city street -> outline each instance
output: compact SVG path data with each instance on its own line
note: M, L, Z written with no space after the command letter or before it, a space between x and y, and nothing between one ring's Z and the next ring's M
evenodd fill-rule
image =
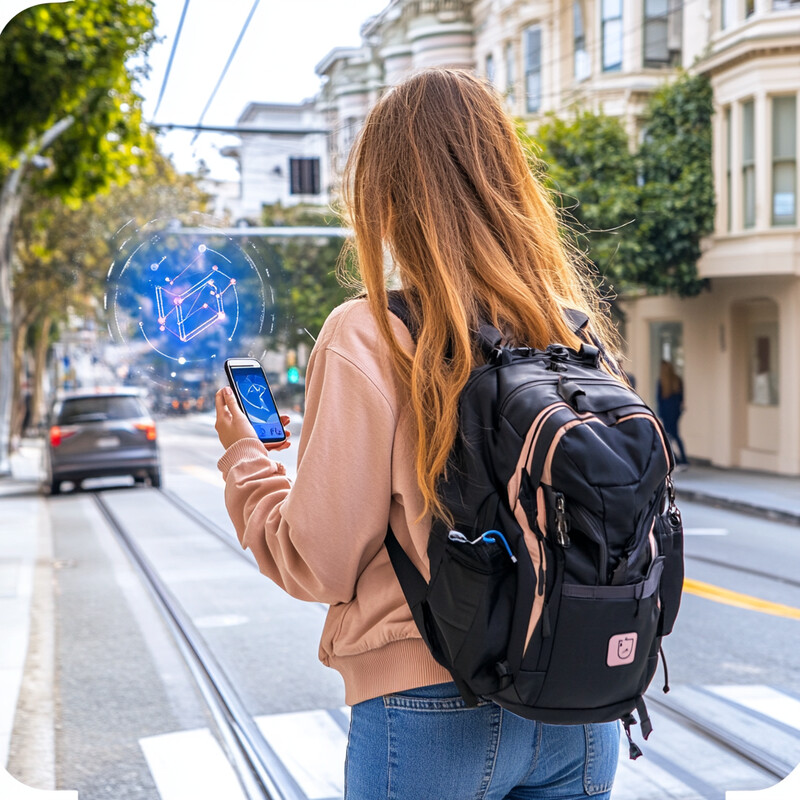
M223 504L223 485L215 463L221 452L210 415L160 420L159 433L165 470L163 491L108 479L48 500L35 496L33 484L19 484L22 494L3 497L4 508L37 507L40 537L51 537L54 596L50 613L37 596L47 592L40 583L33 593L32 646L10 748L9 771L36 786L36 765L30 764L29 746L39 727L35 700L50 690L56 731L54 769L57 787L79 789L81 798L116 800L123 798L244 797L225 755L225 747L183 652L112 528L120 526L141 550L204 641L260 731L297 798L341 798L344 746L348 722L340 678L317 661L317 645L325 613L322 606L292 600L259 574L235 541ZM687 587L675 632L664 643L672 692L662 695L663 673L660 666L647 697L655 729L648 743L633 729L645 757L629 762L624 738L614 800L724 798L724 790L765 788L779 780L710 738L715 732L767 751L784 776L800 759L800 661L796 649L800 596L800 527L685 502L680 503L686 527ZM55 671L50 687L35 686L29 679L37 641L46 641L48 627L54 632ZM34 441L26 441L26 464L35 464ZM281 454L292 474L296 446Z

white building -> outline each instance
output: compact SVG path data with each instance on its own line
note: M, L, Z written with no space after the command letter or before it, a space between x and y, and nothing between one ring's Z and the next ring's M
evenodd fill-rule
M240 174L238 197L227 198L225 204L230 210L234 222L244 219L257 224L261 222L262 205L280 203L285 206L306 203L325 205L329 200L329 177L331 173L324 119L317 109L314 100L298 104L250 103L237 121L237 127L254 129L252 133L240 133L241 144L223 149L222 154L236 159Z

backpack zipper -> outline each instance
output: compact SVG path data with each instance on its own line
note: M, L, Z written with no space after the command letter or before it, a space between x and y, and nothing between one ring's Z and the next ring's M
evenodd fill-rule
M563 493L555 492L556 521L556 541L561 547L566 549L572 544L568 533L568 527L565 510L565 498Z

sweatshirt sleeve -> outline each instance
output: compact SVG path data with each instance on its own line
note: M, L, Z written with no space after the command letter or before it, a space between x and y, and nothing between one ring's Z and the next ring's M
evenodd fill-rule
M381 549L385 538L391 498L391 458L395 429L395 416L388 398L359 364L345 352L323 344L322 334L307 369L306 411L299 445L297 475L293 485L278 472L278 466L255 439L240 441L231 446L218 463L226 482L225 502L242 546L251 549L262 572L296 598L334 604L352 600L360 573Z

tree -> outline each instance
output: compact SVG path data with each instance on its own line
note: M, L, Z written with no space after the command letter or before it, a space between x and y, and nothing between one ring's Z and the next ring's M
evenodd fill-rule
M711 152L711 118L713 111L712 87L706 77L683 74L675 82L665 85L652 96L644 122L644 140L637 155L643 180L639 201L639 237L646 255L647 269L636 278L654 293L673 292L683 297L697 295L707 283L698 277L696 266L701 254L701 240L713 231L715 206Z
M349 292L337 281L336 268L344 241L335 236L314 238L308 237L288 238L271 244L277 254L280 266L278 273L276 299L279 316L284 322L284 345L294 349L298 344L310 342L306 329L316 336L331 310L347 298ZM338 218L327 208L301 205L286 207L277 204L264 207L262 222L267 226L299 226L334 227L340 224Z
M30 198L21 212L15 251L18 267L14 277L15 311L15 371L12 436L21 432L20 360L25 347L32 351L34 367L31 409L33 424L41 421L44 363L51 335L64 326L68 310L82 319L99 319L106 276L117 246L114 235L124 225L138 227L150 220L162 218L189 220L196 212L204 212L208 197L199 190L192 176L178 174L164 156L155 151L147 163L138 168L123 185L112 185L108 192L74 206L56 198Z
M0 198L0 475L8 473L8 433L10 418L13 322L11 278L12 232L25 192L59 197L74 205L106 188L114 180L122 181L134 163L142 160L153 141L142 125L140 99L132 89L137 69L129 67L134 56L143 57L153 40L153 0L75 0L67 5L41 6L21 12L6 28L0 40ZM30 166L47 167L33 175Z
M633 277L641 268L641 245L636 234L638 192L635 156L630 152L628 137L620 121L610 116L583 111L568 121L552 116L539 128L532 141L539 147L541 160L536 166L544 171L545 182L552 190L568 230L574 238L572 244L585 254L605 281L617 291L623 291L631 286Z
M608 285L618 294L643 290L655 294L672 292L682 297L697 295L706 284L697 274L702 238L713 231L714 201L711 149L712 90L707 77L682 74L673 82L664 84L652 97L643 120L643 143L635 152L619 119L587 111L580 112L568 121L551 116L532 137L524 137L525 142L539 148L542 161L534 160L534 167L544 172L545 181L552 188L577 247L584 252Z

